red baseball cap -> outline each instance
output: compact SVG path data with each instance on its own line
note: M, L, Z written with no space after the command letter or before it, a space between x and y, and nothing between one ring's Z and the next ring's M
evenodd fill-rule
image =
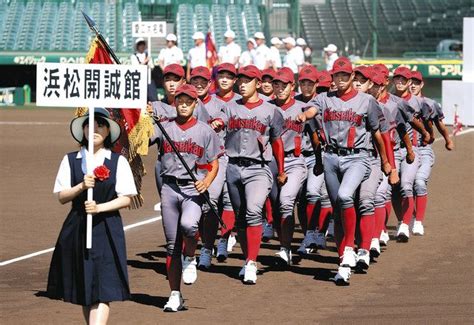
M374 84L379 85L383 85L385 82L386 77L385 77L383 73L379 71L372 70L372 72L373 72L369 78Z
M318 78L318 73L317 69L313 66L312 65L308 65L308 66L303 67L299 73L298 79L299 81L306 80L317 82Z
M274 69L272 68L267 68L269 69L264 69L261 74L262 74L262 79L264 76L268 76L272 78L270 79L274 79L276 73Z
M277 71L273 80L274 81L280 81L284 83L294 83L294 76L293 72L290 68L286 67L283 67Z
M211 78L211 74L208 68L203 66L199 66L192 69L190 78L199 77L201 77L207 80L210 80Z
M372 68L376 71L380 72L381 73L387 78L389 75L389 70L385 65L381 63L377 63L377 64L372 65Z
M166 66L164 70L163 71L163 76L164 76L168 74L173 74L181 78L182 78L185 76L185 72L182 66L178 64L171 64L167 66Z
M354 72L357 72L363 75L366 78L370 80L373 73L373 71L371 67L367 66L359 66L354 69Z
M194 99L198 99L198 95L195 87L189 84L184 84L180 86L179 86L176 91L175 94L175 100L179 95L184 94L185 94Z
M325 87L329 88L331 86L332 78L331 73L328 71L320 71L318 74L318 87Z
M412 77L412 79L416 79L420 81L423 81L423 76L421 72L419 71L412 71L411 79Z
M407 79L411 79L412 77L412 71L406 67L404 67L400 66L396 68L393 73L393 77L397 76L401 76L406 78Z
M262 78L262 76L261 72L256 66L252 65L248 65L242 68L239 68L238 72L238 76L245 76L251 78L256 78L259 80L263 79Z
M234 65L230 63L223 63L219 65L217 69L218 72L225 71L229 72L235 75L237 75L237 71Z
M346 57L340 57L334 62L333 67L332 74L339 73L337 72L342 72L349 73L349 74L353 72L352 64L350 60Z

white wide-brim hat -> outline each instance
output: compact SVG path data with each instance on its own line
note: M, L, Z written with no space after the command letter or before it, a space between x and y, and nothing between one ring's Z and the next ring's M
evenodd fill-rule
M226 38L230 38L235 39L235 35L236 36L234 32L232 30L228 30L224 33L224 37Z
M328 46L323 49L326 52L337 52L337 46L333 44L329 44Z
M296 44L300 46L305 46L307 45L306 41L302 38L298 38L296 41Z
M101 107L96 107L98 108L94 108L94 118L100 117L105 119L109 124L110 135L111 139L111 143L115 143L120 137L121 133L121 128L117 122L110 118L110 113L106 109ZM75 118L71 121L70 128L71 133L73 137L77 142L81 143L84 138L84 134L83 125L85 121L89 119L89 115L87 112L85 115Z
M273 37L270 41L272 45L281 45L283 44L281 40L277 37Z
M194 41L195 40L200 39L204 40L205 38L203 33L201 32L195 32L192 37Z
M290 44L294 46L296 45L296 42L294 38L292 37L285 37L287 38L283 39L283 43L288 44Z
M166 37L166 41L172 41L176 42L177 40L177 36L175 34L171 33L169 33Z
M257 32L254 34L254 38L257 39L265 39L265 35L261 32Z

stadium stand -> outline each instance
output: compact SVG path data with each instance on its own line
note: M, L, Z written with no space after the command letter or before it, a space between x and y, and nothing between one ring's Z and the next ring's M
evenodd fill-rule
M435 51L437 45L441 39L462 39L462 17L472 16L474 12L474 3L470 0L378 0L377 31L379 50L379 55L390 56L399 56L407 51L420 52ZM311 46L316 50L320 50L329 43L333 43L350 54L363 54L372 38L374 23L372 15L372 0L332 0L324 3L312 4L304 4L301 9L301 20L305 36Z

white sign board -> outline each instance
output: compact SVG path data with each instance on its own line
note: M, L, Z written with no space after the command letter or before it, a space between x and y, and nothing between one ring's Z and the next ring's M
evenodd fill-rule
M158 22L148 22L138 21L132 23L132 37L159 37L164 38L166 35L166 22L156 21Z
M146 107L147 95L147 67L143 65L138 66L107 64L72 64L50 63L37 63L37 106L79 107L135 108L140 109Z

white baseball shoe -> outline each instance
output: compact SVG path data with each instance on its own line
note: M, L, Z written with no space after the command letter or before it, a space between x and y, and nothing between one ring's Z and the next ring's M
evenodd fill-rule
M219 262L224 262L228 257L228 253L227 249L228 245L228 240L224 238L222 238L218 241L217 248L217 252L216 257Z
M424 227L421 221L415 221L413 225L412 230L413 235L417 235L422 236L424 235Z
M178 291L171 291L171 293L168 301L164 307L163 311L166 312L175 312L187 309L184 305L184 301L180 292Z
M227 252L232 252L233 250L233 248L237 242L236 238L237 237L231 234L228 239L227 242Z
M370 260L370 254L368 250L364 249L359 249L357 255L357 268L364 270L366 270L369 268Z
M325 249L326 247L326 239L323 233L317 231L314 233L316 246L319 249Z
M257 278L257 263L251 260L249 260L245 266L245 270L244 274L243 283L246 284L252 285L256 284Z
M187 256L182 258L182 276L184 284L189 285L194 284L197 279L197 271L196 264L197 266L196 258L194 257L187 257Z
M381 247L382 246L387 246L388 242L390 239L389 235L387 231L383 230L381 234L379 239Z
M328 227L326 233L326 237L330 237L333 238L334 236L334 219L331 218L329 222Z
M407 224L403 223L401 223L398 229L397 234L397 241L400 242L408 242L409 238L409 227Z
M292 255L291 250L286 249L288 248L281 247L279 252L276 253L275 255L276 255L278 259L278 263L287 266L291 266L292 262Z
M272 224L266 223L265 223L263 227L262 237L262 241L267 242L274 237L274 232Z
M211 268L212 254L212 250L202 247L201 250L201 252L199 260L198 268L202 270L209 270L210 266Z
M350 267L346 267L340 266L338 269L338 271L334 278L330 278L339 286L346 286L350 284L349 281L351 274L351 269Z
M370 254L372 257L376 257L380 256L381 253L380 242L378 238L373 238L371 242L370 250Z
M345 267L349 267L354 268L356 265L356 260L357 256L352 247L346 246L344 250L344 251L341 264L339 265Z

